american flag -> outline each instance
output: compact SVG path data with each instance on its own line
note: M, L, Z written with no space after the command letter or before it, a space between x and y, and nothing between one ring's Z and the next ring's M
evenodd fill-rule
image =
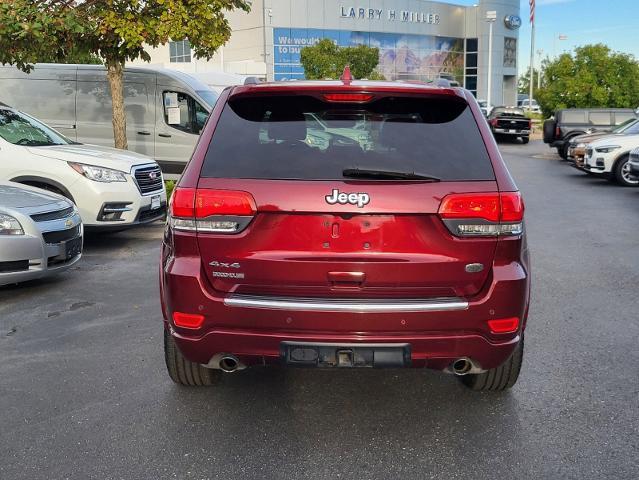
M530 23L533 24L534 24L535 11L535 0L529 0L530 10Z

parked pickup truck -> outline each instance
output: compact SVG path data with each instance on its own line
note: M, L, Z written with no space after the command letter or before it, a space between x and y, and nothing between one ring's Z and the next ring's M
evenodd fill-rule
M523 109L516 107L495 107L490 113L488 117L488 122L493 133L497 139L501 136L517 137L521 138L523 143L528 143L532 125L530 119L526 117Z
M564 159L568 159L568 151L570 142L574 137L599 131L610 131L628 120L639 117L638 113L632 109L600 108L596 109L566 109L556 111L554 117L545 121L543 128L543 142L556 149L560 156Z

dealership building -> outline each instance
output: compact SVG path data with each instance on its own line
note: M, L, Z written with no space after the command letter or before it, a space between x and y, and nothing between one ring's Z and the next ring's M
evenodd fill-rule
M322 38L329 38L340 46L366 45L380 49L378 71L389 80L403 79L427 81L442 77L456 80L481 99L486 99L490 83L492 104L515 104L517 91L517 66L519 15L520 0L478 0L472 7L423 0L253 0L250 14L238 11L227 14L233 32L229 42L209 61L194 58L188 41L177 41L150 51L152 64L159 64L189 72L203 72L215 70L238 74L258 76L270 80L304 79L304 70L300 63L300 52L303 47L314 44ZM492 82L487 82L490 69Z

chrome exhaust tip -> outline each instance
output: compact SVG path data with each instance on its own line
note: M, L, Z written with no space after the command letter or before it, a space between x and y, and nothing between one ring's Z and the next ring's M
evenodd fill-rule
M465 375L469 373L473 370L473 364L471 360L467 358L459 358L452 363L451 369L454 374L460 376Z
M239 360L233 355L223 355L219 362L219 367L223 372L231 373L239 369L240 364Z

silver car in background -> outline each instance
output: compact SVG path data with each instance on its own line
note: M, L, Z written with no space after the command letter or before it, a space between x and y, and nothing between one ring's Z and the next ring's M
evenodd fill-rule
M0 285L12 284L56 274L68 269L80 260L83 246L83 227L80 216L74 204L69 200L59 195L36 188L9 182L0 182Z

